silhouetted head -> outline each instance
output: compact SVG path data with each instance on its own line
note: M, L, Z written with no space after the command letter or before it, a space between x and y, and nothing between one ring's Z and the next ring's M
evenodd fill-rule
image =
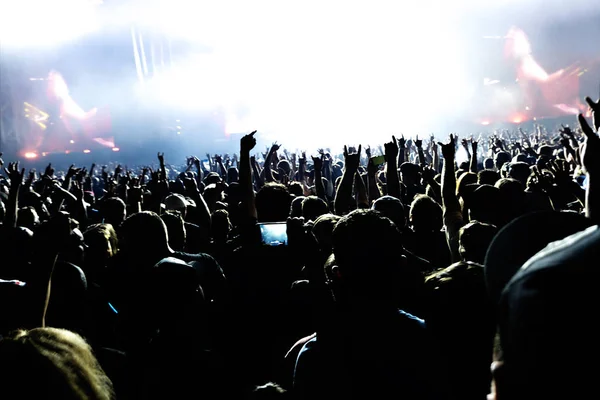
M277 165L277 171L282 170L285 174L289 176L291 170L290 163L286 160L285 159L280 161L279 162Z
M237 168L235 167L230 167L227 172L227 181L231 183L232 182L237 182L239 178L239 173Z
M469 213L469 219L492 224L497 225L502 221L504 206L501 201L499 189L490 185L478 185L472 193L468 193L464 198L465 202L465 206Z
M463 197L466 190L466 185L476 184L478 179L477 174L470 172L464 172L459 178L457 182L457 188L456 193L458 197Z
M52 328L38 328L28 331L22 330L16 331L0 340L0 357L3 361L0 365L0 382L2 386L3 398L36 399L99 400L108 400L114 397L111 382L102 369L94 356L90 347L81 336L67 330Z
M401 179L404 184L408 186L416 184L419 182L420 174L420 167L416 164L408 162L404 162L400 167L400 171Z
M504 151L499 151L501 152L496 153L494 157L494 165L497 171L500 171L502 167L505 163L509 162L511 158L510 154Z
M439 232L442 228L443 225L442 210L441 206L434 200L430 197L425 195L417 195L411 204L410 213L410 220L413 230L418 233L426 233Z
M314 221L320 216L329 212L328 206L326 202L320 198L316 196L308 196L303 200L302 205L302 215L306 221Z
M166 211L176 211L181 215L184 220L188 212L187 211L188 203L184 196L180 194L170 194L165 198L164 202Z
M221 182L222 180L219 174L215 172L211 172L205 177L204 182L205 185L215 184Z
M500 178L500 176L498 172L492 169L485 169L478 172L478 179L477 183L481 185L495 185L495 184Z
M292 182L288 185L288 190L290 194L296 197L304 196L303 195L304 191L301 183L296 181Z
M402 245L400 232L394 223L377 211L369 210L355 210L341 219L336 225L332 233L333 249L337 266L333 276L337 276L337 281L334 285L334 293L337 300L343 303L354 304L359 307L370 304L377 303L395 306L396 302L395 290L401 270L405 265L405 259L398 250Z
M459 250L462 260L473 262L483 265L487 250L498 230L494 225L473 221L463 227L459 231Z
M108 260L116 254L118 250L118 244L117 235L111 224L96 224L89 227L84 233L84 238L86 246L85 253L85 269L86 275L92 273L88 270L91 268L102 268L106 267Z
M232 228L228 212L224 210L217 210L212 214L211 223L211 230L213 239L217 242L225 242L228 238L230 232Z
M402 231L406 226L406 218L405 209L401 201L395 197L387 195L374 201L372 205L372 210L378 211L384 216L390 219Z
M290 195L287 189L284 185L276 183L268 183L259 190L256 196L256 208L259 222L281 222L286 221L290 211L291 199Z
M505 213L503 222L506 223L522 214L525 208L526 196L524 189L525 188L519 180L508 178L503 178L496 182L495 186L499 189L500 200L503 205L502 211Z
M323 251L325 253L330 253L332 250L332 233L335 226L342 217L332 214L323 214L316 219L314 224L312 228L312 232L317 240L319 246Z
M538 155L547 157L551 159L555 157L553 156L554 152L554 148L548 145L543 145L539 147L538 151Z
M168 238L167 229L164 223L156 213L148 211L144 211L132 215L125 220L122 225L119 232L119 241L120 249L127 255L139 258L143 258L149 262L154 263L170 254L171 250L168 244Z
M290 214L291 217L301 217L302 215L302 204L305 198L307 197L301 196L294 198L291 203L291 207Z
M517 162L513 163L510 163L508 171L508 177L515 179L521 183L523 187L526 187L528 178L531 174L530 165L525 162Z
M115 227L119 227L126 217L126 206L123 200L117 197L113 197L107 199L102 202L101 211L105 223L109 223Z
M40 223L40 219L36 210L32 207L25 207L18 210L17 225L27 228L33 231Z
M165 224L168 234L168 239L170 248L176 251L184 251L186 243L186 231L185 224L182 217L180 213L167 211L167 212L161 215L160 217Z
M486 158L484 161L484 169L486 169L493 170L495 166L494 159L492 158Z

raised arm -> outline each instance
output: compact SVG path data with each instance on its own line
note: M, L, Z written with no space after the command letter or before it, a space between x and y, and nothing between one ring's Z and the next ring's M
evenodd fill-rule
M581 113L578 117L581 128L585 136L585 141L582 147L582 162L587 174L588 184L586 196L586 215L596 223L600 222L600 190L598 187L600 183L600 139L598 135L590 125ZM586 100L592 110L594 125L597 132L600 128L600 102L593 102L588 96Z
M477 152L478 148L478 143L475 139L471 139L471 146L472 150L470 158L470 172L476 173L478 172L477 163L478 156Z
M381 197L381 193L378 186L377 181L377 173L378 169L371 158L369 158L367 169L368 191L368 198L371 204L380 197Z
M358 148L358 153L349 154L348 151L347 146L344 146L344 159L345 157L344 169L341 181L336 193L334 204L335 214L342 215L351 210L352 190L354 176L358 169L360 162L361 144Z
M322 199L328 203L327 197L325 193L325 190L322 179L322 172L324 160L324 155L323 153L318 157L312 157L314 165L314 180L317 198L318 197Z
M444 161L442 172L442 176L441 193L443 209L444 223L446 227L446 232L448 244L451 251L452 257L454 262L459 261L460 257L458 249L458 232L463 224L463 218L460 205L456 193L456 177L454 169L455 161L455 144L456 138L451 133L449 143L445 144L440 144Z
M23 180L25 169L23 168L19 171L19 162L9 163L8 168L5 168L5 172L10 180L10 186L7 204L6 207L5 222L6 226L12 227L16 227L17 225L18 199L20 190L23 183Z
M397 142L395 136L392 136L392 142L386 143L384 144L386 163L386 175L387 191L388 195L401 199L401 191L398 173L397 156L400 149L400 153L404 147L403 138L398 141ZM399 142L401 144L399 150Z
M272 174L272 168L273 158L275 154L280 147L277 143L273 143L265 160L264 167L265 182L271 182L275 181L275 180Z
M426 164L425 155L422 146L422 140L419 139L417 134L415 144L416 147L418 152L419 164L422 169Z
M242 137L240 141L240 153L239 180L244 206L249 217L256 219L257 215L255 204L255 198L252 183L252 171L250 163L250 151L255 147L256 143L255 135L256 131L254 131L249 134Z

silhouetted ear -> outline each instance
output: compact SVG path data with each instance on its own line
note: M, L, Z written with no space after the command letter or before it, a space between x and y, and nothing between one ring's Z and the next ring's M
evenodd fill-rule
M335 265L331 267L332 275L335 279L341 279L342 275L340 268L336 265Z

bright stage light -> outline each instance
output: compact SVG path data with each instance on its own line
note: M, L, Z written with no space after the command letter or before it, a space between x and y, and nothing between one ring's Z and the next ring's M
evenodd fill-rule
M301 7L291 7L283 2L261 0L253 1L194 2L174 0L164 7L147 8L144 14L148 25L154 22L171 37L202 44L211 49L209 53L193 54L177 62L174 71L163 73L145 86L145 90L157 93L154 98L182 109L194 110L221 109L234 120L226 120L226 131L246 131L258 128L267 136L286 138L286 146L305 146L307 141L324 140L332 145L364 139L366 131L373 143L389 140L391 133L416 131L456 113L468 96L465 60L451 8L446 12L432 13L429 5L418 6L395 1L376 1L367 7L357 2L303 2ZM245 109L243 116L235 110Z
M78 0L25 0L15 1L1 0L0 27L0 40L3 46L12 47L44 46L53 45L74 39L99 28L99 23L96 13L97 2Z
M85 149L84 148L83 153L87 154L91 153L91 150L87 149Z
M113 147L112 150L113 152L117 152L121 150L117 147Z
M37 153L33 152L27 152L24 154L25 158L30 159L34 159L38 157Z

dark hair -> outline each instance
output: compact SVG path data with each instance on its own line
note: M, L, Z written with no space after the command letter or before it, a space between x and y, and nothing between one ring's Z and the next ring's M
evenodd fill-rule
M119 231L119 242L122 249L139 257L139 254L146 256L153 259L152 261L157 261L165 256L170 250L168 243L168 235L166 225L156 213L149 211L145 211L129 216L123 223ZM145 249L145 252L139 252L140 249Z
M286 220L289 215L290 210L291 198L287 189L284 185L277 183L268 183L259 190L256 196L256 206L259 222L281 222Z
M372 209L379 212L384 216L388 218L401 230L406 227L406 215L404 206L400 200L392 196L387 195L381 197L373 202Z
M297 197L303 196L304 192L304 190L301 183L296 181L292 181L288 186L288 191L289 191L291 195L293 195Z
M302 202L302 215L306 221L314 221L320 216L329 212L329 208L326 202L320 198L316 196L307 196Z
M120 226L120 225L124 220L126 216L126 206L125 202L121 199L117 197L113 197L104 199L101 203L100 211L104 218L104 222L109 223L116 227Z
M178 251L182 251L185 249L186 239L186 231L184 222L182 216L180 212L172 211L168 211L160 216L166 227L167 228L169 245L173 250Z
M443 215L441 206L432 198L426 195L417 195L411 204L410 213L410 221L415 232L439 232L443 226Z
M481 185L485 184L490 185L495 185L495 184L500 178L500 174L492 169L485 169L478 172L478 179L477 183Z
M482 264L484 263L487 250L498 230L494 225L489 224L476 221L474 221L462 227L459 231L459 238L460 252L465 261L470 261Z

